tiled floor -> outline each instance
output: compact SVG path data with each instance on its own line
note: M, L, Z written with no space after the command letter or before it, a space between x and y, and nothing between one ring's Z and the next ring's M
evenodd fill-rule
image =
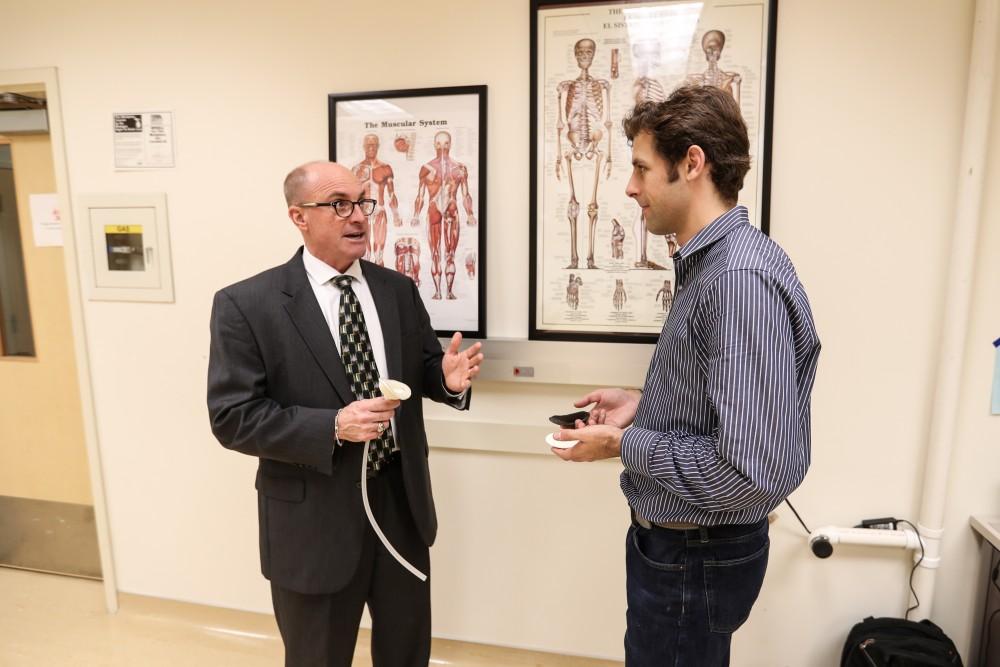
M0 664L4 667L113 667L277 666L282 664L282 648L273 616L235 611L130 595L120 596L120 611L112 616L104 610L102 586L99 582L0 568ZM431 664L461 667L535 666L542 667L610 667L619 663L500 648L462 642L434 640ZM366 631L361 631L354 665L371 666Z

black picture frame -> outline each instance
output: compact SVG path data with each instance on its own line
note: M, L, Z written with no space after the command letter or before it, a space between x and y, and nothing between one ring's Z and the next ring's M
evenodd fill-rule
M389 256L403 257L401 272L415 278L437 336L450 337L457 331L467 338L486 339L486 277L487 85L462 86L341 93L328 95L329 133L329 158L370 179L372 196L380 202L373 219L383 212L386 237L382 253L383 264L400 271L400 265ZM454 269L453 282L449 282L449 258L445 234L449 211L455 211L458 239L451 261ZM379 137L375 158L390 167L387 186L384 166L372 167L366 152L366 134ZM430 248L432 229L439 224L437 269L435 277L435 257ZM451 179L456 197L450 201L443 179ZM446 160L442 163L436 142L440 137ZM435 224L430 220L432 210L442 215ZM429 194L433 186L438 188L438 201ZM421 210L409 215L419 200ZM441 133L449 134L446 148ZM366 258L378 260L374 250ZM390 206L394 195L399 206ZM378 237L373 226L372 240Z
M539 141L555 125L551 106L550 88L560 79L550 74L573 58L572 39L591 38L596 44L591 70L599 70L595 78L608 77L613 84L625 57L639 62L634 50L642 32L632 29L647 11L652 22L658 10L665 14L683 5L689 7L697 4L674 0L653 1L623 0L612 2L605 0L530 0L530 54L529 275L529 340L546 340L639 343L647 344L656 342L669 306L663 298L662 313L656 313L645 324L617 326L611 320L622 313L608 312L604 323L577 325L568 320L582 301L583 284L573 287L573 281L596 276L601 286L604 303L619 301L611 295L610 282L639 272L627 271L606 275L581 268L570 275L565 291L565 304L554 310L555 301L562 299L562 287L553 277L570 271L574 262L560 271L543 267L544 225L567 225L568 206L562 205L563 215L554 214L557 205L550 203L557 191L552 188L549 172L555 160L548 160L545 152L555 153L550 141ZM742 73L734 89L729 89L739 103L751 132L751 156L754 163L741 195L741 202L752 178L754 187L753 206L749 206L751 221L769 234L775 53L778 0L764 0L738 5L722 0L707 0L702 5L716 14L699 15L692 31L683 34L687 42L669 41L677 31L655 33L656 28L649 28L662 50L687 54L683 66L691 67L696 47L705 48L705 60L709 56L705 45L709 32L721 33L741 56L759 53L760 59L747 59L741 73L738 67L722 74ZM759 33L755 33L753 17L748 13L743 24L735 14L722 14L730 7L757 7L760 13ZM578 235L586 239L589 223L587 213L588 201L578 194L580 201L576 225ZM663 85L666 94L695 75L696 70L686 69ZM632 170L627 148L615 156L615 173ZM610 131L619 135L617 145L620 149L625 136L621 129L621 115L614 115ZM656 286L651 276L640 287L646 299L646 309ZM541 312L546 309L560 311L567 320L552 324L560 317L546 318ZM586 187L574 188L574 192L588 191L594 178L593 170L585 170ZM729 63L725 61L725 46L721 46L723 58L715 54L717 67L723 71ZM638 234L632 234L632 251L639 253ZM611 224L613 210L597 223ZM607 21L595 22L598 12L606 12ZM667 262L660 262L657 268L670 266L668 253L664 252ZM611 115L617 103L611 99ZM549 67L550 61L558 61L556 67ZM630 24L624 29L627 13ZM589 251L599 244L589 243ZM599 210L604 208L598 195ZM711 19L702 24L703 15ZM621 199L627 200L622 187ZM618 108L624 102L619 95ZM621 238L621 229L613 229ZM741 82L744 98L741 102ZM702 75L707 79L708 68ZM628 210L619 205L617 210ZM629 88L618 82L620 88Z

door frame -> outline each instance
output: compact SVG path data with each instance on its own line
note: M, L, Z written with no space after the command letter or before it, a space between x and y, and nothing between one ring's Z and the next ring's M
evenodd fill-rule
M89 359L86 324L83 312L83 299L71 195L66 157L58 73L55 67L27 69L0 70L0 88L10 85L39 84L44 88L47 100L49 132L60 216L64 233L64 261L77 371L77 382L80 395L90 481L92 493L106 607L109 613L118 612L118 597L112 550L103 472L101 461Z
M5 346L3 329L4 328L0 327L0 357L3 357L4 353ZM10 145L9 140L0 135L0 146L6 145ZM0 301L0 322L2 322L4 318L3 305ZM4 84L0 84L1 87Z

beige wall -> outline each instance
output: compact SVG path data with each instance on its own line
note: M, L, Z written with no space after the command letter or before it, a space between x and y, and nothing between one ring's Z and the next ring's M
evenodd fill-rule
M35 247L29 205L29 194L55 192L51 145L46 135L10 136L21 238L36 351L35 358L0 357L0 495L83 504L92 504L82 423L62 247Z
M490 85L488 252L490 337L527 335L528 3L481 0L347 4L327 2L208 4L187 1L119 9L51 0L5 7L6 38L0 45L4 67L59 66L71 183L74 193L165 191L168 197L177 299L170 305L87 302L85 311L117 573L121 590L251 609L269 609L267 588L258 575L252 461L221 449L209 435L203 397L210 298L216 288L288 258L298 241L282 210L279 182L290 165L326 154L326 95L331 92L484 83ZM778 28L772 234L792 256L812 299L824 347L814 398L814 465L794 500L811 526L892 514L916 521L933 386L966 81L973 2L931 0L782 0ZM623 531L626 515L613 463L573 467L543 456L435 450L431 457L442 532L432 555L436 635L594 655L620 656L624 620ZM813 558L795 521L784 509L772 532L771 568L753 618L735 640L735 663L747 667L835 664L846 630L864 615L901 615L909 566L905 554L843 548L825 562ZM968 514L997 511L998 419L986 416L993 339L997 334L999 195L992 192L984 225L939 593L934 617L965 647L970 637L975 543L967 529ZM174 110L177 136L177 168L161 172L113 172L110 129L114 110ZM526 388L486 383L477 390L473 415L487 421L540 418L583 390L572 387ZM993 180L1000 176L1000 140L995 129L990 149Z
M956 639L964 639L981 610L970 604L981 581L969 575L980 571L977 550L980 541L968 526L969 514L1000 516L1000 416L990 415L990 400L995 354L992 344L1000 335L1000 190L996 186L1000 181L1000 85L997 85L993 99L993 117L985 176L984 198L973 290L972 309L965 349L963 382L960 396L955 454L950 476L946 526L950 529L944 540L944 563L938 584L942 592L938 609L943 618L946 613L956 628Z

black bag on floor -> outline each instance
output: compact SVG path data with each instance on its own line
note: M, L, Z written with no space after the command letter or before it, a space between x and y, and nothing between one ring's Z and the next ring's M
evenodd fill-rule
M854 626L848 635L842 654L841 667L962 667L961 658L952 640L937 626L928 619L918 622L894 618L877 618L869 617Z

